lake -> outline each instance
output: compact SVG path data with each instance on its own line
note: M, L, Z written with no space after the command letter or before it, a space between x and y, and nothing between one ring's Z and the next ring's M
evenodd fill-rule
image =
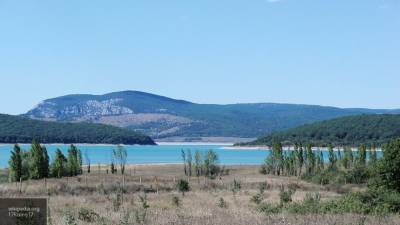
M203 153L211 149L217 153L219 157L219 162L224 165L255 165L263 163L266 157L270 152L269 150L249 149L232 149L228 147L231 145L221 144L160 144L156 146L137 146L139 145L124 146L128 152L127 163L132 164L144 164L155 163L163 164L167 163L169 164L182 163L181 150L191 150L194 158L194 152L197 150ZM85 152L89 157L91 161L91 164L108 164L111 162L112 150L117 146L109 145L84 145L78 144L77 147L81 150L83 157L83 163L87 164L84 156ZM8 166L8 161L10 157L10 152L13 148L13 145L3 144L0 147L0 167L3 168ZM52 144L50 145L45 145L48 151L50 158L52 158L56 149L59 148L67 157L67 152L69 145L57 144ZM21 148L24 150L30 150L30 145L26 144L20 144ZM327 152L324 148L323 153L325 162L327 159ZM382 152L378 152L378 156L380 156Z

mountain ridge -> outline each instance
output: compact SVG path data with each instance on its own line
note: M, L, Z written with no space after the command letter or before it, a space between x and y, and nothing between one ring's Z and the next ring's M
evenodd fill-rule
M248 103L226 104L200 104L139 91L121 91L101 95L77 94L58 97L45 100L22 116L34 119L54 121L81 122L103 123L126 128L142 132L155 138L159 138L177 136L198 137L224 136L229 137L256 137L276 131L282 130L309 123L343 116L370 113L400 113L400 110L372 109L355 108L350 109L328 106L282 103Z

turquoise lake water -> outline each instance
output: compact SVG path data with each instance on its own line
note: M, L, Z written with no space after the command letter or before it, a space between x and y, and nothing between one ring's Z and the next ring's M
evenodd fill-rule
M217 152L219 158L219 162L224 165L255 165L263 163L266 157L271 152L268 150L240 149L226 149L226 145L207 144L195 145L178 144L174 145L161 145L163 144L155 146L123 146L126 148L128 155L127 162L133 164L162 163L182 163L181 154L181 150L191 150L194 157L194 151L198 150L203 153L211 149ZM85 152L89 157L91 161L91 164L107 164L111 162L112 150L117 146L107 145L76 145L82 151L83 159L83 163L87 164L84 156ZM13 148L13 145L0 145L0 167L3 168L8 166L8 161L10 157L10 152ZM48 151L50 158L52 158L56 149L59 148L66 156L69 145L45 145ZM30 145L20 145L23 150L30 150ZM324 150L323 153L325 161L327 158L327 151ZM382 152L378 152L378 156L380 156Z

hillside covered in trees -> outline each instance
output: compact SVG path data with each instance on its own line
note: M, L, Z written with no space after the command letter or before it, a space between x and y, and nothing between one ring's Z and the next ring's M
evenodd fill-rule
M278 131L284 130L306 124L345 116L367 114L399 114L400 110L345 108L341 108L312 105L265 103L235 104L222 105L218 104L200 104L137 91L124 91L98 95L69 95L45 100L22 116L34 119L67 122L86 122L106 124L126 128L146 134L154 138L179 137L237 137L252 138Z
M324 146L330 143L334 145L340 145L357 146L361 144L376 145L380 145L394 138L400 137L400 115L394 115L383 114L379 115L368 115L348 116L301 126L284 131L274 133L258 139L256 141L238 145L266 145L271 146L274 141L282 142L285 145L292 145L296 143L310 143L315 146Z
M51 122L41 121L15 116L0 114L0 143L31 143L33 138L42 143L68 143L117 144L145 144L152 145L156 143L149 137L136 132L107 125L87 123L73 123Z

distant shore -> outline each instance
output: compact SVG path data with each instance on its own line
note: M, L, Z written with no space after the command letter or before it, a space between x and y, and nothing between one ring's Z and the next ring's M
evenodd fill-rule
M222 149L233 150L265 150L263 151L271 150L271 147L265 146L225 146L227 147L222 147ZM321 151L326 151L327 149L327 147L312 147L312 150L314 151L323 150ZM294 151L294 146L286 147L284 145L283 150L288 151ZM342 151L345 149L341 148L339 149L337 148L332 149L335 151ZM353 146L352 151L356 152L358 148L354 148ZM376 151L382 151L382 149L378 148L377 147ZM367 148L367 152L369 151Z
M156 142L157 145L188 145L186 146L195 145L209 145L228 146L233 146L234 144L235 143L217 142ZM113 147L111 146L115 146L118 144L102 144L82 143L72 143L73 145L80 146L108 146ZM42 143L42 145L51 146L67 145L71 145L72 144L58 143ZM16 143L0 143L0 146L14 145ZM126 145L122 144L122 146L154 146L152 145L141 145L137 144L133 145ZM18 143L18 145L31 145L31 143Z

